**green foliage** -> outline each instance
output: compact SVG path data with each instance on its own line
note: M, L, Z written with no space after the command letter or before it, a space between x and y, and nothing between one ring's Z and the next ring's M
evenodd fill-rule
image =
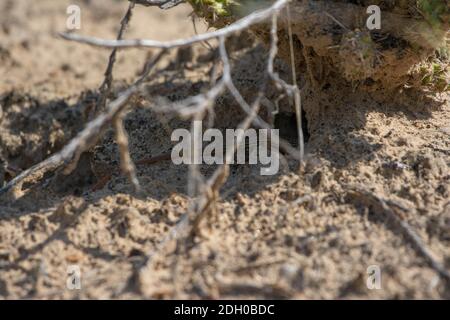
M445 92L450 90L450 76L448 72L448 65L436 59L431 64L422 66L420 71L422 75L422 85L430 88L437 92Z
M191 5L194 9L197 14L210 22L216 20L216 18L225 18L232 17L235 19L246 15L256 10L267 7L275 1L273 0L187 0Z
M236 1L232 0L188 0L197 12L203 13L207 13L212 14L218 16L227 16L231 14L230 6L237 5Z

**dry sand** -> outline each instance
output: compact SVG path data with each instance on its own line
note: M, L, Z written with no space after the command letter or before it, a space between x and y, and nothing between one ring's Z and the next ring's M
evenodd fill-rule
M187 168L165 161L138 167L138 175L145 189L145 197L135 197L125 177L117 173L104 185L99 184L102 168L117 168L117 152L112 132L107 132L100 145L82 160L76 172L68 177L60 175L46 177L16 201L0 198L0 298L296 298L450 298L449 283L440 278L374 198L354 191L360 187L392 203L394 209L417 233L438 262L450 271L450 104L448 95L424 98L420 93L406 91L401 94L363 93L325 81L320 90L305 86L303 96L309 124L308 159L303 171L299 173L293 160L275 177L260 177L256 167L233 166L215 217L204 226L205 235L180 253L170 246L156 256L152 264L142 269L142 263L186 211L189 199L186 194ZM64 30L68 1L3 0L0 4L0 142L0 181L37 163L58 150L83 127L88 112L102 79L109 52L63 41L55 37L55 32ZM172 129L186 124L176 119L164 119L136 102L137 109L129 114L125 124L130 135L132 155L135 160L164 153L171 149L169 138ZM174 100L207 88L210 63L195 69L194 63L175 58L175 63L164 62L161 67L164 71L147 84L147 92ZM187 6L180 6L164 14L156 9L138 8L126 36L167 40L194 34ZM82 34L114 38L127 1L77 1L82 7ZM254 45L235 54L235 80L246 97L255 92L264 62L264 49ZM152 51L129 50L120 53L115 73L116 94L140 72L145 59ZM218 103L219 128L234 125L240 114L230 97L225 96ZM82 273L82 290L67 290L67 267L78 264ZM367 267L378 265L382 273L382 289L370 290L366 287ZM191 52L193 61L201 62L209 55L206 48L200 47ZM9 163L8 173L1 173L4 159ZM296 128L282 133L288 137Z

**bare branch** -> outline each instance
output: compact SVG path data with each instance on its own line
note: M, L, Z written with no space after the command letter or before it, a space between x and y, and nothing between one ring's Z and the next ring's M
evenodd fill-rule
M403 211L408 211L402 206L397 204L390 200L385 200L369 191L363 188L352 188L351 192L381 206L382 209L389 217L394 222L396 226L400 228L408 241L412 243L413 247L419 255L423 257L432 269L436 271L447 283L450 283L450 274L448 270L435 259L430 251L426 246L423 241L417 233L408 223L408 222L392 209L388 204L392 204Z
M114 118L113 122L116 133L116 141L118 145L119 149L121 170L128 178L133 185L136 192L140 192L141 188L136 174L136 169L134 164L131 158L129 150L129 143L128 136L124 127L123 120L123 112L119 112Z
M109 59L108 65L105 73L105 77L103 82L100 88L100 98L98 103L93 113L95 114L98 110L102 110L105 106L109 94L110 94L113 77L112 73L116 60L117 53L117 49L115 47L111 53ZM117 40L121 40L128 25L130 21L132 16L132 12L135 6L135 1L131 1L127 11L121 22L121 25L117 36Z
M169 9L178 5L185 2L184 0L134 0L135 3L138 4L146 6L157 6L161 9L165 9L163 10ZM133 0L128 0L131 1Z
M189 38L163 42L159 41L142 39L126 40L108 40L78 35L71 33L61 33L62 37L67 40L83 43L99 47L114 48L154 48L169 49L185 47L201 42L222 37L226 37L232 34L243 31L254 25L265 21L275 15L279 14L280 11L287 6L290 0L277 0L271 7L262 10L256 11L242 19L237 21L230 25L221 29L209 33L201 34Z

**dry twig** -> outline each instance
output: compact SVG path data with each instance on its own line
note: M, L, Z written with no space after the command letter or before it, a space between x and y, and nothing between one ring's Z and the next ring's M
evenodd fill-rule
M152 68L167 49L186 47L201 42L212 39L219 39L223 42L229 36L247 29L251 26L271 18L273 19L272 36L274 35L268 69L271 78L288 92L294 92L296 97L296 110L299 110L298 105L300 101L298 88L285 84L273 71L273 60L276 54L276 17L289 2L288 0L278 0L269 8L255 12L244 18L222 29L210 33L202 34L186 39L164 42L149 40L105 40L85 37L73 34L62 34L63 38L97 46L113 48L140 47L147 47L160 48L162 52L149 64ZM141 83L152 69L147 65L145 74L128 89L121 93L118 98L109 104L106 111L87 124L86 128L79 134L61 151L42 162L25 171L7 184L4 188L0 189L0 196L27 181L35 181L45 173L56 170L63 166L67 166L63 172L68 173L73 171L81 154L95 144L109 124L122 112L131 96L135 94ZM228 70L214 87L205 94L193 97L176 104L171 108L166 106L165 112L176 111L181 115L202 118L206 111L212 107L216 98L222 93L224 89L228 88L246 114L251 114L251 109L235 87L231 79L230 71ZM111 74L115 59L115 51L110 58L103 87L108 88L112 78ZM122 22L118 37L120 39L131 17L131 13L135 3L132 2ZM282 140L279 145L297 159L302 159L303 149L298 158L296 150ZM255 125L265 128L272 128L257 115L253 121ZM123 154L127 152L126 144L121 144L122 153L121 158L124 160L130 158ZM133 170L128 170L130 178ZM124 167L131 168L124 163ZM303 140L299 145L303 146ZM120 139L124 137L119 134Z
M86 125L86 127L59 152L40 163L26 170L12 180L4 187L0 191L0 196L12 190L21 188L24 182L34 182L40 179L45 173L57 170L65 166L64 173L68 174L74 170L82 153L88 150L97 143L97 142L116 116L123 111L129 100L139 89L142 83L150 73L153 68L166 52L164 49L146 64L145 71L141 77L132 85L126 90L119 94L118 98L108 104L106 111L98 116Z
M417 233L400 214L395 211L400 210L404 212L408 211L407 209L391 200L386 200L363 188L352 188L350 192L380 206L384 213L394 222L396 226L400 228L406 239L411 243L418 254L425 259L429 266L434 270L450 285L450 274L448 270L435 259L430 251L426 246L423 241Z
M100 88L100 98L95 111L94 109L94 115L98 110L102 110L105 106L109 93L110 95L113 78L112 72L116 61L117 51L115 47L110 54L108 65L105 73L105 77L103 82ZM132 13L135 6L135 0L129 2L130 3L127 11L121 22L121 25L117 36L117 40L121 40L128 25L132 17Z

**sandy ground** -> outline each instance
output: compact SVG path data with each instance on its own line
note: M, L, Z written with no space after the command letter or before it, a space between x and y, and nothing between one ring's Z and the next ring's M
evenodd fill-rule
M187 250L177 250L171 245L157 252L158 245L187 210L187 168L166 161L138 166L138 176L145 189L145 196L134 196L126 178L116 173L104 184L99 183L105 171L114 172L118 159L113 132L108 131L99 145L82 159L75 174L47 176L17 199L0 198L0 298L138 298L341 298L450 298L450 288L375 197L384 198L391 209L417 233L436 261L450 271L450 107L449 96L428 97L416 92L368 94L340 87L331 81L318 90L305 85L303 93L310 137L307 146L308 159L301 172L291 159L275 177L262 177L253 166L232 166L230 178L225 187L214 218L204 223L205 235L187 246ZM49 1L3 0L0 4L0 184L57 151L83 127L103 77L109 52L59 40L54 34L65 29L67 1ZM207 62L208 48L200 47L191 52L174 53L160 65L161 73L147 83L148 95L174 100L205 90L212 64ZM168 137L172 129L187 124L179 120L163 118L138 102L124 124L130 136L133 160L166 153L172 147ZM127 33L130 38L141 37L166 40L194 34L188 7L180 6L164 14L157 9L139 8ZM69 1L82 7L82 34L114 38L127 1ZM264 48L254 44L233 55L235 80L246 98L254 94L264 65ZM153 51L128 50L119 54L114 83L116 93L140 73L144 61ZM216 127L235 125L240 115L231 97L225 96L218 101ZM376 265L381 269L381 290L369 290L366 285L368 267ZM69 266L79 266L81 273L82 290L70 290L66 285ZM283 126L283 134L288 140L295 135L295 128ZM280 72L287 71L279 61ZM145 262L154 253L152 263ZM206 166L201 172L211 173Z

